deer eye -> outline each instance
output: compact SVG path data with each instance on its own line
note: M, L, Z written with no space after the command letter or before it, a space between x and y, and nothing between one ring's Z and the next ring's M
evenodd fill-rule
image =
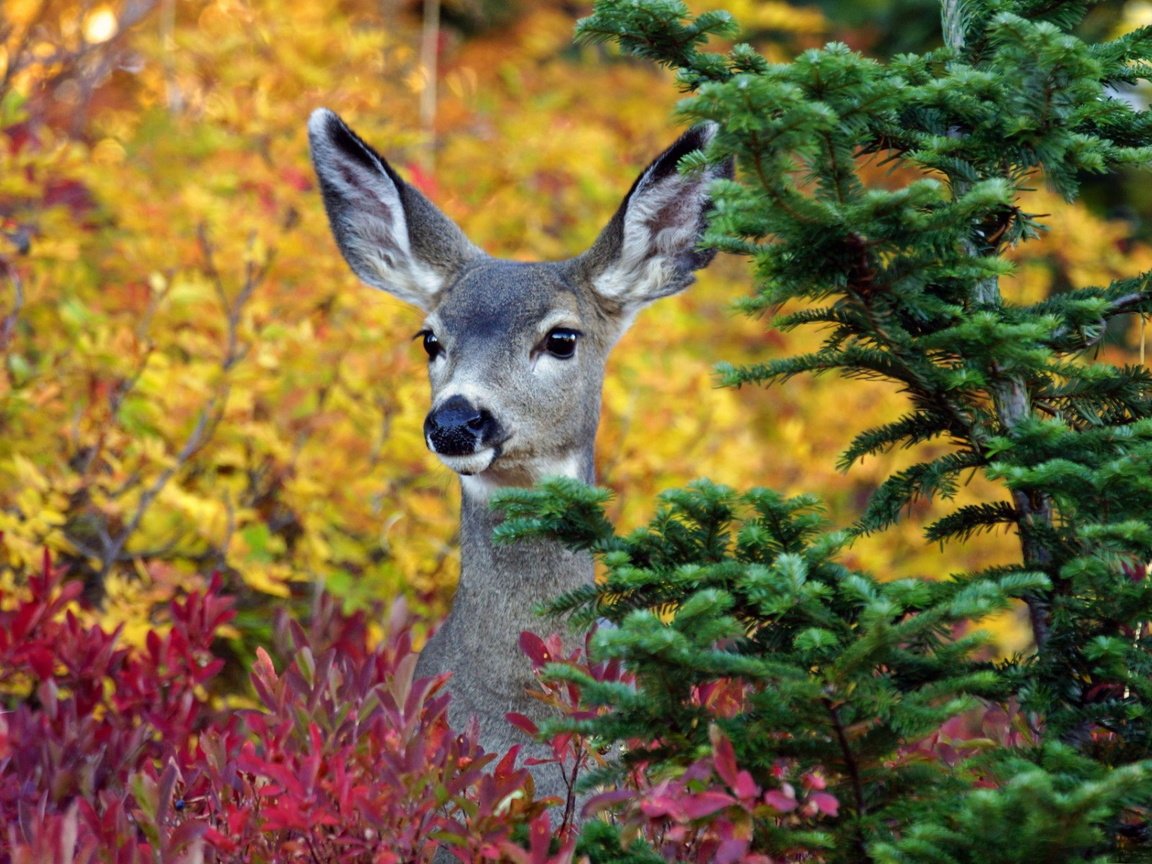
M423 349L427 353L429 360L435 360L443 352L443 348L440 343L438 338L434 332L428 329L425 329L416 334L418 338L422 338Z
M569 359L574 356L578 339L581 334L576 330L568 328L555 328L546 335L544 342L543 349L553 356L560 359Z

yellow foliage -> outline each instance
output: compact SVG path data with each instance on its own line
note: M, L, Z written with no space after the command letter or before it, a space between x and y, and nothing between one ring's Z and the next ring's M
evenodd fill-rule
M803 36L823 37L827 32L827 22L816 6L800 6L784 2L764 2L764 0L729 0L723 5L742 25L747 30L763 29Z
M401 592L442 609L456 573L456 481L425 452L420 430L427 399L416 312L356 282L334 248L307 160L304 122L320 104L338 110L492 254L545 260L574 254L595 239L643 164L673 138L676 89L668 75L570 42L574 18L560 3L528 4L508 29L469 39L442 39L435 124L422 125L418 21L382 18L379 4L358 0L340 5L264 0L189 0L134 22L129 1L101 3L5 1L11 26L0 61L14 71L0 99L0 557L9 569L37 565L44 545L106 589L105 616L130 621L125 638L135 639L154 603L216 571L270 603L319 581L359 604ZM875 483L912 454L886 454L843 476L833 463L854 432L892 417L901 399L888 388L807 378L765 391L718 389L711 370L716 361L739 363L806 349L813 336L776 334L730 310L752 286L746 261L716 261L690 291L643 312L610 361L598 452L599 476L620 493L612 510L624 530L647 519L655 493L703 474L738 487L758 485L824 494L834 523L848 524ZM1095 284L1148 264L1149 249L1125 247L1125 226L1064 208L1046 238L1020 251L1016 280L1022 300L1050 291L1064 279ZM934 510L926 507L903 527L855 547L853 562L883 575L943 574L1014 555L1012 538L984 538L965 550L927 548L918 529ZM807 45L824 37L819 13L787 3L727 2L748 29ZM1049 213L1057 207L1039 191L1025 209Z

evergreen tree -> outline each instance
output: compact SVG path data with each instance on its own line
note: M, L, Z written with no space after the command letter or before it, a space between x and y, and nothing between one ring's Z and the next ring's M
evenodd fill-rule
M754 261L757 292L742 304L749 314L775 313L774 327L820 327L824 343L813 353L720 371L727 385L764 384L815 371L894 382L909 400L902 418L859 434L841 458L842 467L895 447L937 441L939 454L887 478L849 531L828 533L811 498L788 500L763 489L740 493L703 482L667 496L649 528L618 538L602 516L603 493L566 482L504 496L504 540L544 532L595 552L606 567L603 583L555 603L579 624L607 620L591 644L599 659L619 658L636 676L632 687L564 667L551 672L582 684L586 700L612 709L575 727L629 749L598 778L618 780L639 764L653 777L675 777L727 739L757 788L771 786L783 769L818 772L841 805L837 816L805 822L755 810L748 851L848 862L1143 860L1152 858L1152 636L1152 376L1144 365L1112 366L1091 356L1112 320L1152 312L1152 277L1146 274L1021 305L1000 294L1006 250L1042 231L1041 217L1020 208L1026 186L1045 181L1072 200L1082 177L1151 162L1152 118L1118 93L1150 75L1152 28L1091 45L1074 33L1089 3L1060 0L949 0L943 5L943 48L879 63L836 43L775 65L742 44L721 55L700 49L711 36L732 37L737 27L725 12L690 16L676 0L601 0L579 34L674 67L685 90L684 116L719 123L720 132L705 159L736 158L739 179L720 184L709 242ZM837 552L856 535L885 530L918 498L949 498L970 472L983 472L1004 490L1003 499L958 508L925 529L928 540L959 539L1006 525L1020 539L1020 565L943 579L882 582L837 563ZM968 625L1016 597L1028 603L1035 650L997 665L983 660ZM659 860L619 830L597 823L587 829L586 852L596 860ZM978 723L1003 718L999 738L943 746L945 723ZM914 179L899 188L870 186L859 170L865 160L890 162ZM700 695L718 682L740 682L740 698L720 712Z

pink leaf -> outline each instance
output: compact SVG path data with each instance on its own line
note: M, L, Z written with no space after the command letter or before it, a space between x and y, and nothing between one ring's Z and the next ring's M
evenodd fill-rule
M743 839L731 838L722 841L715 850L712 860L716 864L734 864L745 861L748 848L748 841Z
M816 790L824 790L827 784L825 778L817 772L813 771L804 774L801 779L802 783L807 789Z
M761 790L747 771L741 770L737 776L736 782L732 788L738 798L745 800L758 798Z
M726 793L715 791L706 791L697 794L683 801L683 812L688 819L701 819L736 803L735 799Z
M735 788L738 781L738 772L734 750L730 741L714 723L708 730L713 748L713 759L717 773L730 787Z
M649 797L640 803L639 808L644 815L652 819L667 817L681 822L685 817L684 809L679 801L666 795Z
M765 794L764 799L765 803L774 808L778 813L787 813L795 810L798 804L794 796L790 796L779 790L770 790Z
M256 649L256 659L253 665L253 673L258 676L263 680L271 684L276 684L277 677L273 663L270 656L264 648L258 646Z
M813 792L808 799L811 803L815 804L818 810L823 814L830 817L835 817L838 815L839 803L835 797L829 793L825 792Z

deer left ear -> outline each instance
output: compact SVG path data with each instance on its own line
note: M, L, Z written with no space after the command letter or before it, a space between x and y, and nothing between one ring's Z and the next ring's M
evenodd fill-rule
M717 124L707 123L693 127L658 157L637 179L615 215L592 246L581 258L597 295L607 302L624 310L634 310L655 300L681 291L694 281L694 272L708 264L714 256L714 250L699 249L711 204L709 186L717 178L731 178L733 170L730 161L687 173L678 171L679 161L688 153L705 148L716 134Z
M433 309L443 288L467 261L484 254L465 237L459 228L405 180L332 111L317 109L308 120L310 146L332 232L349 266L362 280L426 311Z

